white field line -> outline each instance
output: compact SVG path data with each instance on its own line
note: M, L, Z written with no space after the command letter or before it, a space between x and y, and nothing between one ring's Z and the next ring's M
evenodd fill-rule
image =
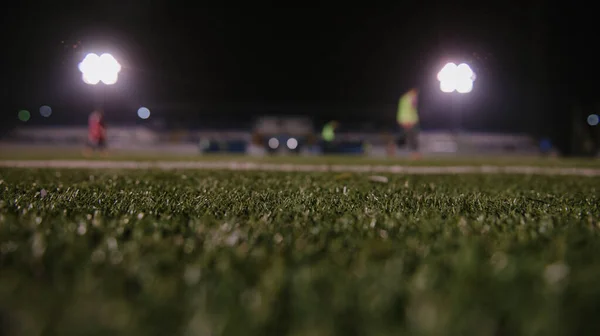
M172 161L145 162L129 161L95 161L73 160L0 160L0 167L25 168L74 168L97 169L160 169L164 170L183 169L200 169L248 171L319 172L351 172L374 173L409 174L509 174L554 175L600 176L600 169L586 168L567 168L523 166L412 166L390 165L334 165L320 164L316 165L306 164L286 164L242 162L214 162Z

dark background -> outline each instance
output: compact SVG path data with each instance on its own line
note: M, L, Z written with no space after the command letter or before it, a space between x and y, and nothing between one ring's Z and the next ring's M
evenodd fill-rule
M394 1L388 4L357 7L334 5L319 7L250 7L210 8L191 1L22 1L5 4L2 13L2 124L7 125L18 123L16 115L19 108L32 111L32 124L84 124L95 101L106 95L107 116L112 123L137 123L136 111L141 105L151 108L153 120L161 120L170 125L205 127L227 124L233 127L247 127L254 117L265 114L298 114L311 116L318 123L334 118L349 124L371 123L374 128L393 125L398 97L412 86L420 87L422 123L425 129L446 129L460 126L470 130L525 132L538 136L552 136L560 145L569 137L568 122L575 104L592 111L598 102L596 91L598 74L596 29L593 10L576 2L515 1L469 2ZM123 66L118 83L102 93L101 87L84 85L76 66L86 52L112 52ZM466 95L444 94L439 91L436 74L446 61L468 62L478 75L473 92ZM38 109L43 103L53 107L53 116L47 119L39 116Z

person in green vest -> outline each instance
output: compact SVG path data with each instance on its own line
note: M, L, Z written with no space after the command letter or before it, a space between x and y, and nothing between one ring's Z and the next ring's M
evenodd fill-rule
M333 143L335 139L335 130L336 130L338 126L338 122L336 121L330 121L324 125L321 135L323 142L324 148L323 148L325 152L331 152L333 149Z
M397 114L397 122L404 131L407 146L411 152L411 158L420 158L419 148L418 133L419 116L418 113L418 89L413 88L400 97Z

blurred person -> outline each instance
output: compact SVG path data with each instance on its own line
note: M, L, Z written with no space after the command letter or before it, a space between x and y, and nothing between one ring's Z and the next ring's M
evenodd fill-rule
M403 129L407 147L411 153L411 158L418 159L422 156L419 151L419 144L418 140L419 132L418 99L418 89L412 88L400 98L397 115L397 121L400 127Z
M324 125L322 132L323 148L323 152L326 153L332 152L334 150L335 132L339 125L340 124L336 121L330 121Z
M87 149L85 154L89 156L94 151L100 151L104 155L106 155L106 127L104 117L104 112L102 109L98 109L90 114L88 121L88 140Z
M251 140L248 147L247 148L247 152L249 155L258 156L264 156L267 152L265 148L264 147L264 135L259 132L253 132L252 135Z
M553 148L553 145L550 139L548 138L542 138L540 141L539 148L540 146L540 152L541 152L543 156L550 156Z
M362 149L364 154L369 155L371 154L373 146L369 140L364 140L362 144Z

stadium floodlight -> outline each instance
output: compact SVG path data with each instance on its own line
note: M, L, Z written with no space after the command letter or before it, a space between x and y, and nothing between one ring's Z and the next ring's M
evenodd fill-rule
M440 82L440 90L446 93L450 93L455 91L459 93L468 93L472 91L474 82L476 77L472 69L465 63L457 64L450 62L443 67L437 75L437 78Z
M118 75L121 69L121 66L115 58L110 53L105 53L99 56L93 53L91 53L86 55L84 59L79 64L79 70L81 71L83 80L86 84L95 85L101 82L107 85L112 85L116 83L118 79Z

